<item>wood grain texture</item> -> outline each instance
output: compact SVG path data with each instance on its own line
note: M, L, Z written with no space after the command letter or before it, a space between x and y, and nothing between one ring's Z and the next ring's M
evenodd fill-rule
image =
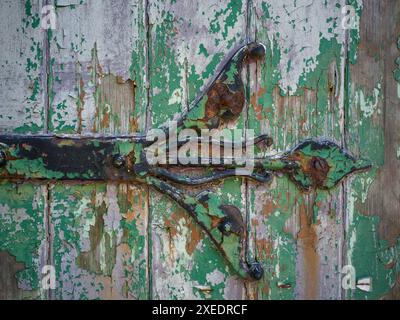
M147 198L145 189L139 189L135 186L108 184L70 185L57 184L51 187L51 216L53 240L52 253L52 261L56 267L57 277L57 288L53 293L52 298L60 299L146 299L148 289L146 284L147 274L147 249L146 245L147 221Z
M43 51L45 37L40 28L40 10L44 1L1 1L0 6L0 37L2 45L0 56L0 132L31 133L38 133L43 132L45 125L44 117L45 113L45 87L46 79L44 75L45 66ZM47 299L48 293L40 289L42 267L48 263L48 247L46 209L48 204L46 197L47 191L45 186L27 183L22 185L17 185L2 181L0 187L0 299Z
M275 3L267 1L254 1L251 28L254 38L268 45L266 61L253 70L251 105L249 111L250 127L258 133L268 133L274 138L274 144L269 152L274 153L285 151L303 139L319 136L328 137L335 140L340 144L343 140L344 122L344 110L345 30L340 28L342 2L319 3L286 1ZM304 195L285 178L276 178L272 185L266 186L249 187L251 226L253 230L253 248L262 258L268 276L259 283L250 287L251 297L259 299L340 299L341 293L342 244L344 240L343 201L341 188L327 192L319 191Z
M145 127L145 106L141 105L146 96L141 78L132 78L145 69L145 61L140 53L144 35L137 31L144 18L141 3L134 1L88 1L77 3L69 1L56 2L56 7L59 26L50 37L51 83L52 99L49 114L49 128L56 133L79 133L132 134ZM148 219L147 188L123 184L100 183L89 185L74 184L70 186L56 184L50 188L51 206L50 211L52 230L52 260L56 268L58 281L57 289L51 295L55 299L147 299L149 290L148 275L148 242L147 229Z
M285 177L277 177L267 186L235 178L209 187L221 203L235 205L241 210L249 232L249 250L263 265L266 274L260 281L244 281L233 274L212 244L186 212L167 197L145 186L109 183L75 183L22 184L0 182L0 298L11 299L400 299L400 219L400 134L398 129L400 89L400 3L396 0L337 0L333 1L281 0L188 1L184 0L53 0L3 0L0 5L0 38L4 44L0 54L0 132L80 134L129 134L157 128L180 115L212 78L224 57L244 41L259 41L266 45L265 61L250 64L242 73L247 99L244 113L230 129L253 129L256 134L269 134L274 140L273 147L259 154L275 154L285 151L302 139L321 136L330 138L356 155L373 161L373 169L353 177L332 190L302 193ZM48 32L40 30L40 9L46 3L54 5L57 13L57 29ZM344 290L342 268L347 265L354 266L356 283L370 278L372 285L368 292L356 287ZM56 266L57 290L41 290L42 267L47 264ZM342 27L344 4L352 5L361 22L348 30ZM194 194L205 188L186 188L187 192Z
M12 131L21 133L40 132L44 126L45 102L44 92L45 84L43 57L44 34L40 28L40 11L44 1L2 1L0 5L1 37L2 47L0 59L0 127L1 131Z
M357 278L372 278L372 292L363 292L357 289L347 294L349 298L360 299L388 297L398 299L399 245L400 226L399 215L399 160L397 152L399 144L398 116L399 101L398 86L395 77L396 61L399 51L398 47L400 8L398 1L364 1L360 25L360 42L355 63L348 66L349 78L348 88L349 96L349 107L347 111L346 140L349 146L355 152L371 159L374 163L374 170L363 176L355 177L348 190L347 213L349 229L347 251L347 263L351 263L357 269Z
M52 132L74 133L95 132L112 133L116 132L127 133L137 131L137 122L144 121L137 118L142 114L135 112L135 85L132 79L133 72L144 68L140 60L132 60L133 53L139 49L139 39L144 35L138 33L138 26L141 22L141 9L136 1L85 1L80 4L73 2L64 1L56 6L58 28L52 32L50 40L50 49L52 76L52 98L49 112Z
M208 83L215 74L217 66L237 43L243 41L246 27L246 9L245 2L239 1L196 3L184 1L149 1L148 11L149 23L149 66L151 127L156 128L175 117L185 110L196 96ZM230 273L225 263L210 241L188 215L167 198L151 192L150 202L152 225L152 297L156 299L221 299L225 298L240 299L244 297L244 283ZM244 211L245 203L241 188L241 179L232 179L215 188L214 192L221 196L221 204L234 204ZM243 118L236 127L243 128ZM187 188L188 192L202 191Z

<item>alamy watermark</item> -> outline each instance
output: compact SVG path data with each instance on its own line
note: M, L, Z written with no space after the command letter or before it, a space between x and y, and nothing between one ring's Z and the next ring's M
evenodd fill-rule
M358 289L365 292L372 292L372 278L368 277L365 277L357 279L356 276L356 270L354 266L350 265L344 265L341 271L341 286L343 290L353 290ZM41 286L42 290L56 290L56 268L52 265L44 265L41 271L42 277L41 282Z
M341 285L343 290L355 290L356 288L365 292L371 292L372 290L372 278L368 277L365 277L357 279L356 276L356 270L354 266L350 265L346 265L342 268L341 272L343 276L342 279Z
M356 12L356 9L351 5L346 5L341 8L342 17L341 24L342 28L346 30L349 29L358 29L359 25L359 17ZM44 30L50 30L48 29L54 30L56 29L57 19L56 11L55 6L51 5L47 5L42 7L41 12L41 28Z
M234 130L203 129L199 131L192 129L184 129L179 132L177 122L171 121L168 126L168 130L156 129L151 129L146 136L146 140L153 143L145 151L146 160L149 165L162 165L166 164L177 165L221 165L234 167L237 175L243 175L251 173L254 168L254 143L250 142L254 140L254 130L250 129L232 129Z
M346 30L351 29L358 29L359 27L359 17L356 13L354 6L350 5L346 5L342 7L341 11L342 15L342 19L341 24L342 28Z
M41 288L44 290L52 290L56 289L56 270L54 266L50 265L45 265L42 269L41 271L42 275L41 284Z

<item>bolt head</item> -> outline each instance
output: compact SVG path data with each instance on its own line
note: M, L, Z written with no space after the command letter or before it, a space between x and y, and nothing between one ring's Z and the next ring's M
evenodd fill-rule
M260 280L263 276L264 275L264 271L262 265L258 262L253 262L250 266L249 270L249 274L252 278L256 280Z
M219 230L221 231L223 235L227 236L231 235L232 231L232 227L233 229L231 222L225 220L221 221L218 227Z
M0 167L2 167L6 165L7 161L5 152L0 150Z
M325 172L329 170L329 166L326 160L322 158L318 157L313 157L311 161L312 168L316 170L317 171L321 172Z
M123 156L119 154L113 157L113 165L117 168L122 168L125 164L126 161L124 156Z
M232 230L232 224L229 222L227 222L223 224L223 228L226 233L230 233Z

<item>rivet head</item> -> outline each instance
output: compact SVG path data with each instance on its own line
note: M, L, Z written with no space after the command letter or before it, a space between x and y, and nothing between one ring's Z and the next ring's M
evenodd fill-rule
M117 168L122 168L125 164L126 161L124 156L123 156L119 154L113 157L113 165Z
M329 170L329 166L325 159L318 157L313 157L311 161L312 161L311 166L312 164L312 168L316 170L316 171L325 172Z
M2 167L6 165L7 161L5 152L0 150L0 167Z
M263 276L264 272L262 265L258 262L253 262L250 266L249 270L249 274L252 278L256 280L260 280Z
M223 235L227 236L231 235L232 231L232 226L231 222L228 221L224 219L218 226L218 228L222 233Z
M226 233L230 233L232 230L232 226L230 222L228 222L223 225L224 230Z

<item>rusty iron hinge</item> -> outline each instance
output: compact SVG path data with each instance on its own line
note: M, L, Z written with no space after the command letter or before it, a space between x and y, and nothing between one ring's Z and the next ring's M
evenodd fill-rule
M164 151L168 155L171 139L171 131L166 126L160 129L165 133L165 141L150 140L144 135L120 136L26 135L4 134L0 136L0 180L60 180L123 181L146 184L167 195L178 203L191 216L207 235L232 269L241 276L247 278L260 279L263 275L263 266L247 251L247 228L242 214L238 208L228 203L220 204L211 187L197 194L191 194L184 186L205 185L235 176L241 176L263 184L269 182L274 175L287 175L294 184L305 192L315 189L330 189L337 185L343 178L354 172L369 169L369 161L356 159L333 141L321 139L313 139L305 140L286 152L273 156L261 156L252 158L252 171L244 171L244 163L222 157L217 162L198 155L198 165L177 163L150 164L147 155L155 144L165 146ZM214 129L223 127L239 117L245 104L245 91L241 76L241 70L244 63L259 60L264 57L265 51L263 44L251 43L240 48L227 62L205 91L196 98L190 109L177 120L176 133L186 129ZM221 142L221 147L231 148L236 147L243 148L252 145L262 149L271 146L273 140L265 134L254 139L237 143ZM181 174L177 169L199 167L206 169L206 173L193 176ZM203 139L176 142L177 150L187 143L204 144Z

